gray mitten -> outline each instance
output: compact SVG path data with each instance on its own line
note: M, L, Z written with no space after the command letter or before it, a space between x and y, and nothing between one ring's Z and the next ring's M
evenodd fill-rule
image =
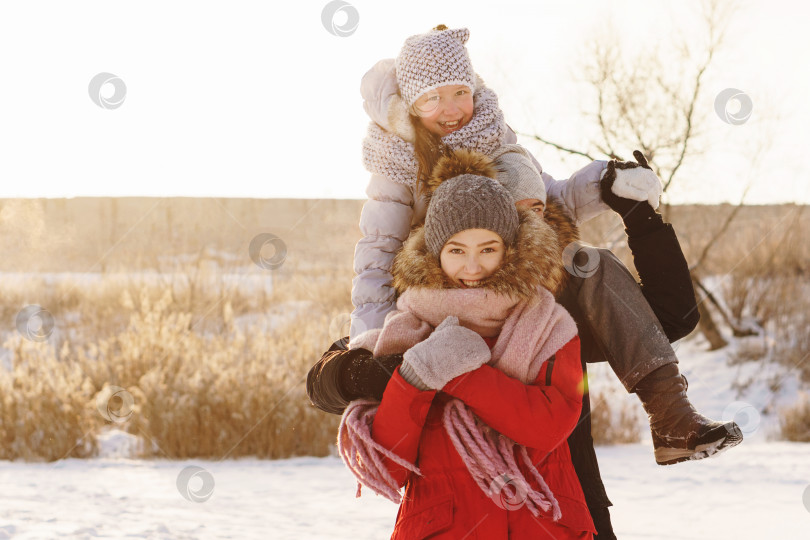
M434 389L439 390L453 378L478 368L489 361L491 357L490 349L482 337L474 331L458 325L458 317L448 316L431 334L427 339L415 345L404 353L404 358L400 371L401 376L412 385L422 390Z

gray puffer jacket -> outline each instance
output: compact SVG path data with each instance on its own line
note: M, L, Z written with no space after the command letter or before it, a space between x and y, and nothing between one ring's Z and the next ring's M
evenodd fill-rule
M395 307L396 295L391 283L392 277L390 271L394 256L409 235L412 226L423 223L426 212L426 200L415 193L415 187L395 182L379 174L372 174L366 193L369 199L362 208L360 227L363 237L356 246L354 260L355 277L353 281L352 300L355 308L351 316L351 338L367 330L382 327L386 314ZM398 93L393 59L379 61L364 77L361 84L364 107L373 122L406 140L413 140L413 131ZM556 180L544 172L538 161L529 153L545 184L547 195L559 200L578 224L588 220L610 208L601 201L599 190L600 175L607 165L607 161L595 161L576 172L568 180ZM509 128L503 144L513 144L517 142L516 134Z

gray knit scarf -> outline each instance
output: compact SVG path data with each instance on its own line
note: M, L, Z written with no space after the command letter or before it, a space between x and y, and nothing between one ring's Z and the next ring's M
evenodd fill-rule
M395 182L412 187L416 185L418 165L413 144L404 140L399 136L384 129L375 122L371 122L366 137L363 142L363 164L368 171L382 175ZM494 91L482 85L474 93L474 111L471 120L462 128L443 137L441 141L453 150L464 149L481 152L488 155L505 143L507 128Z

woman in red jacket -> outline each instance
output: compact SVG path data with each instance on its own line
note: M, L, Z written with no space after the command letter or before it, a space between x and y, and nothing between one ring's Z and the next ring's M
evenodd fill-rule
M404 360L391 379L380 403L363 400L352 402L344 414L338 441L341 455L361 483L401 504L392 539L443 538L493 539L520 538L588 539L595 532L566 442L580 415L583 384L576 324L553 296L566 277L556 233L532 211L517 211L508 192L495 179L496 172L488 157L463 151L441 161L428 186L432 193L424 227L413 232L393 263L394 284L400 294L396 310L389 314L382 329L371 330L354 338L350 345L375 351L374 356L404 352Z

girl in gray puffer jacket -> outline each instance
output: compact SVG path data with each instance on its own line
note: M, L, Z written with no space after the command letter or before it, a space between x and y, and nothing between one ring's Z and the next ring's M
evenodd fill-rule
M464 45L470 35L467 29L450 30L440 25L429 33L409 37L396 60L381 60L364 76L361 86L365 109L372 121L363 144L363 164L372 174L366 193L369 198L362 211L360 227L364 236L356 246L354 261L355 277L352 292L353 311L350 334L351 338L367 330L382 327L385 315L395 306L395 293L391 285L391 266L394 255L408 237L412 226L423 223L426 210L426 200L420 188L422 180L429 175L442 153L448 150L465 149L492 155L503 145L517 142L516 134L506 125L496 96L474 72ZM532 155L534 164L545 182L548 195L559 200L578 224L608 209L600 197L599 181L607 162L595 161L572 175L567 181L558 181L545 173ZM640 191L637 200L657 201L661 183L656 179Z

